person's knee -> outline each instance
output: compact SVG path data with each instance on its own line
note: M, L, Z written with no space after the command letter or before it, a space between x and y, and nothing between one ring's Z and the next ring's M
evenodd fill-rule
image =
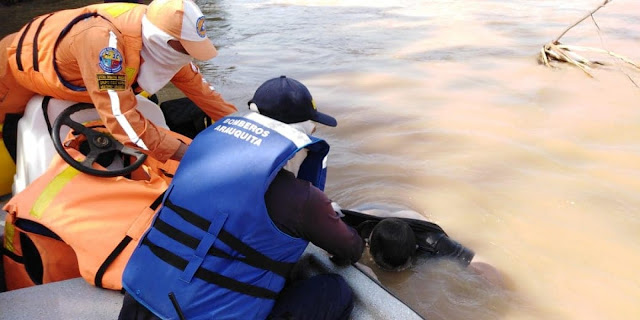
M273 308L269 319L347 319L353 310L354 302L353 292L346 281L339 274L321 274L307 279L298 281L283 290L277 300Z
M330 273L332 274L319 275L318 277L322 276L328 278L331 283L330 286L335 292L335 296L337 298L335 302L343 305L345 309L352 309L353 307L354 294L352 289L343 277L337 274Z
M343 277L337 274L329 274L332 278L335 283L335 287L337 292L337 297L339 297L336 302L339 303L336 314L336 319L348 319L354 307L354 294L352 289Z

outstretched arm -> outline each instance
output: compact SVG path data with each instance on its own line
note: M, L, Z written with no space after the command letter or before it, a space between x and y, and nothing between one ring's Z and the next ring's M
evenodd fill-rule
M214 121L216 121L225 116L237 111L236 107L224 100L220 94L214 90L211 84L209 84L200 72L198 67L194 63L190 63L179 70L177 74L173 78L171 82L179 89Z
M323 192L315 187L311 186L309 194L309 201L303 217L302 218L302 231L305 238L324 250L333 255L333 261L339 264L348 264L357 262L361 257L364 247L364 242L355 229L346 224L333 209L331 202Z

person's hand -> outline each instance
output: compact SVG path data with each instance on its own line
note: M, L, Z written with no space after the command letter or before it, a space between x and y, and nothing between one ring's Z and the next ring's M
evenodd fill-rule
M171 158L173 160L175 160L180 161L183 157L186 152L188 145L187 145L181 141L180 145L179 147Z
M338 266L345 266L350 264L350 263L349 259L340 257L335 256L337 255L333 255L328 259Z

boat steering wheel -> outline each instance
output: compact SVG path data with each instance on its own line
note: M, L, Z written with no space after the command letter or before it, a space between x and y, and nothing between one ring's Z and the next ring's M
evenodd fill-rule
M137 149L125 146L110 135L85 126L71 118L72 115L83 110L94 108L93 104L83 103L78 103L64 110L56 119L53 125L51 134L54 146L59 155L72 167L86 174L102 177L112 177L128 175L142 165L148 156ZM89 151L85 156L85 160L77 160L72 157L65 148L60 133L60 129L64 126L70 127L76 135L84 135L89 146ZM93 167L99 156L113 151L117 151L115 157L122 156L133 156L136 160L132 163L121 168L101 170Z

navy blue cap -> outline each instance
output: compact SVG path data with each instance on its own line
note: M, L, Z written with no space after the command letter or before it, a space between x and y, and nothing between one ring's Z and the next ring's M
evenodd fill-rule
M335 127L337 123L336 119L326 114L319 112L308 89L303 84L296 80L283 75L278 78L274 78L266 81L257 89L249 104L253 103L257 106L259 113L279 121L286 123L296 123L310 120L330 126Z

